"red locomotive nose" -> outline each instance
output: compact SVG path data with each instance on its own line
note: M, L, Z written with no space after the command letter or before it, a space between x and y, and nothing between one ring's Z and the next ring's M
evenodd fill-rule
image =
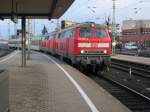
M41 47L43 51L50 52L53 54L56 54L62 57L69 59L72 63L77 64L81 63L85 65L94 64L91 62L94 62L95 63L97 67L102 65L103 64L109 65L110 64L105 64L108 62L111 52L111 40L107 29L104 27L100 25L98 25L94 23L81 23L83 24L78 24L71 27L65 28L60 31L54 32L50 34L48 39L45 38L42 42L43 43Z

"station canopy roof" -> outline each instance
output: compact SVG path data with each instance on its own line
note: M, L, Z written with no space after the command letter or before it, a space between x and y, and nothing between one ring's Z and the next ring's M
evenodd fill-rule
M26 18L37 19L54 19L58 18L64 14L64 13L70 6L73 2L75 0L0 0L0 19L4 19L19 18L24 15Z

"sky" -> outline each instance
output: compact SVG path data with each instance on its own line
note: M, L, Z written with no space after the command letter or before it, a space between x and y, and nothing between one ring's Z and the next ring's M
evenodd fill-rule
M65 12L65 14L58 19L52 19L51 21L45 20L47 19L41 20L30 20L32 21L31 24L30 29L32 28L31 32L32 31L33 33L33 27L35 22L35 34L37 35L41 34L41 31L44 25L47 27L49 32L53 31L61 20L65 20L77 22L94 21L92 22L100 23L100 24L105 22L105 18L111 17L110 18L111 22L112 20L112 15L113 11L112 7L113 3L112 0L75 0L71 7ZM116 23L117 23L121 24L123 20L130 19L150 19L150 13L149 15L150 7L150 0L116 0L116 13L115 15L116 19ZM14 34L15 30L15 25L9 20L0 21L0 38L7 39L10 35ZM20 19L17 25L17 29L20 29L21 25L20 24Z

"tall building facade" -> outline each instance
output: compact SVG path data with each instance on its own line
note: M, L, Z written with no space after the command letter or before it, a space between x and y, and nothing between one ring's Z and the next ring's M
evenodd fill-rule
M135 42L139 48L146 48L150 49L150 20L124 20L122 26L121 41L123 45L126 43L131 42Z

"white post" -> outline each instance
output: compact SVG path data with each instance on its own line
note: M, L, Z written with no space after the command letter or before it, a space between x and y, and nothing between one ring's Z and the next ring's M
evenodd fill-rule
M117 0L112 0L113 2L113 14L112 27L113 41L112 40L113 44L113 54L115 54L115 47L116 43L115 45L116 39L116 26L115 13L116 6L115 5L115 1Z
M132 72L132 68L130 66L129 71L129 79L131 79Z
M30 43L31 45L30 38L30 19L28 19L28 39L27 37L28 41L28 44L27 42L28 48L28 53L27 58L29 61L30 57Z

